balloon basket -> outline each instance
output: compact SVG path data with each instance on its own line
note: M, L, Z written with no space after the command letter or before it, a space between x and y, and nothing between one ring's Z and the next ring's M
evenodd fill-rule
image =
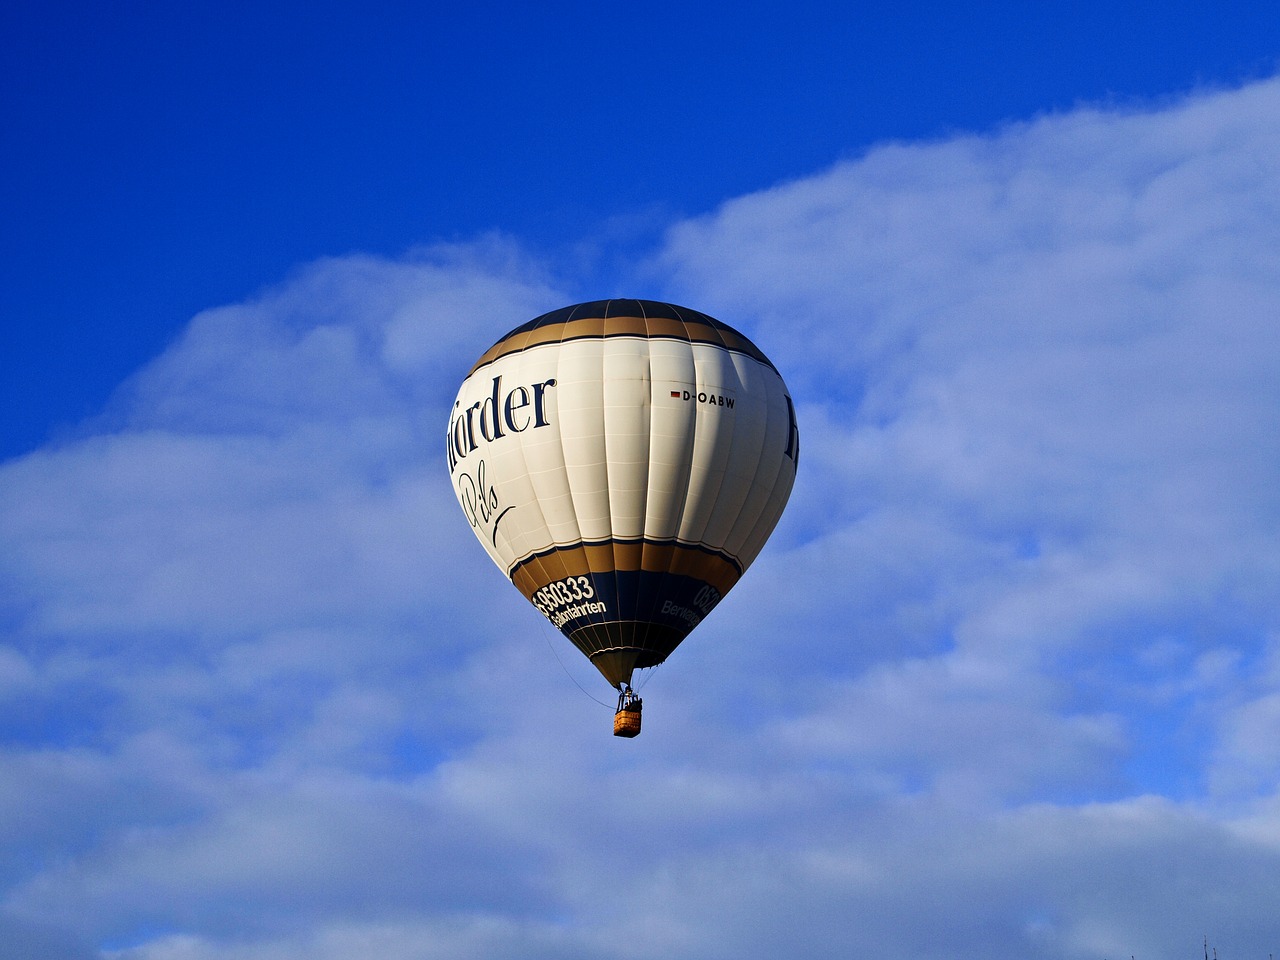
M641 713L637 710L629 710L623 709L614 714L614 736L632 738L636 737L641 732Z
M642 700L636 696L628 684L622 684L614 721L614 735L619 737L634 738L641 732L641 722Z

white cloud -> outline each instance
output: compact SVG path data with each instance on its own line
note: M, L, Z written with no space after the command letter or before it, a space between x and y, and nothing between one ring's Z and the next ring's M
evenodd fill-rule
M281 957L604 957L758 957L865 949L893 958L1169 956L1211 938L1234 956L1263 955L1277 944L1278 691L1280 370L1280 84L1271 81L1146 112L1075 111L978 137L891 147L677 225L641 273L666 279L668 295L742 327L779 363L799 402L804 447L794 501L757 567L647 688L646 734L624 744L547 650L548 633L477 548L453 506L438 449L455 385L481 348L514 325L573 299L509 242L433 248L396 263L361 257L322 261L251 302L206 311L76 439L0 465L0 836L13 857L0 868L0 931L47 954L142 960L274 960ZM599 681L558 642L567 671L587 688Z
M1047 680L1067 688L1073 676L1053 667L1064 662L1103 687L1131 674L1128 646L1174 633L1198 646L1258 649L1275 622L1280 566L1275 488L1280 347L1273 332L1280 229L1278 86L1274 81L1145 115L1086 111L938 144L890 146L812 178L734 201L712 215L676 226L658 262L674 276L674 293L748 325L787 373L800 401L807 460L783 531L792 551L769 568L790 583L768 595L806 623L805 637L822 669L836 668L827 647L839 646L852 675L926 637L944 659L1005 671L1004 701ZM1122 710L1119 684L1089 693L1097 707Z

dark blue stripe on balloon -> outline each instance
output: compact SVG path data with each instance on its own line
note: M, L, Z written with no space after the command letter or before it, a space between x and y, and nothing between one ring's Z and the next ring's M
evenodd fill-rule
M715 587L697 578L667 573L644 571L618 571L572 579L590 581L589 590L583 583L574 583L574 592L583 594L582 600L567 596L567 588L546 594L542 601L551 622L567 635L586 625L633 620L657 624L677 630L682 634L689 633L715 606L722 596Z

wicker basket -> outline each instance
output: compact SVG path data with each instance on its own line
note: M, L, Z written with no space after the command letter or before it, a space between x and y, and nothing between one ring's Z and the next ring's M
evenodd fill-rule
M614 724L614 736L634 738L641 732L641 715L640 711L620 710L615 713Z

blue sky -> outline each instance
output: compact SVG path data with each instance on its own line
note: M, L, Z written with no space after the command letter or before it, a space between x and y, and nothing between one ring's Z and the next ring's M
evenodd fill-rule
M884 140L934 138L1094 102L1155 98L1271 73L1280 39L1274 11L1266 4L1071 3L647 4L460 5L394 4L36 4L17 0L0 13L4 50L0 71L0 203L7 279L0 296L11 345L0 358L0 454L22 453L95 412L118 381L163 348L197 310L246 296L320 256L366 251L395 256L417 245L498 230L560 254L597 239L622 258L676 217L705 213L728 198L816 171ZM607 286L614 266L607 260L567 268Z
M1280 380L1280 79L1280 24L1270 8L1162 6L676 8L469 8L465 13L302 7L96 10L12 4L3 13L4 314L11 347L0 358L0 943L44 960L214 960L604 957L768 958L870 949L887 958L1197 956L1206 935L1224 960L1280 953ZM737 325L771 355L795 395L805 454L789 510L756 566L646 688L646 732L632 743L609 736L609 712L578 691L600 680L505 582L474 542L449 491L439 443L456 385L477 354L507 329L568 302L611 295L669 298Z

